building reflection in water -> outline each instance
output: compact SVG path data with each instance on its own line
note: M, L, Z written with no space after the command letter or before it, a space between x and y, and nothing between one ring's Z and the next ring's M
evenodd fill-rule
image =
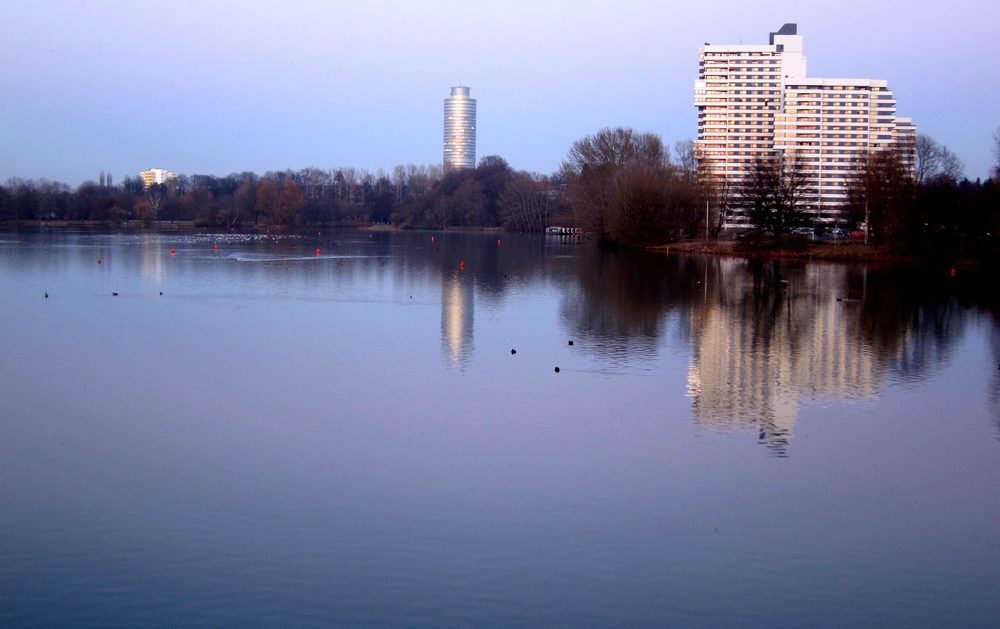
M694 421L701 428L726 431L739 427L759 430L761 442L779 456L786 456L798 414L800 399L840 400L876 397L886 374L864 344L851 320L856 317L843 297L848 278L846 267L812 265L798 270L785 279L776 271L747 275L744 262L731 260L718 262L714 286L715 303L707 302L691 310L693 353L688 380Z
M153 237L147 236L142 239L140 245L142 254L141 259L141 272L144 277L155 284L162 283L163 267L162 252L163 248L160 242Z
M441 279L441 328L442 350L448 363L452 366L462 370L466 367L471 357L473 348L474 300L474 285L473 280L459 273L444 273Z
M713 432L758 430L761 443L778 456L788 456L801 403L808 401L875 400L889 380L918 381L947 363L964 331L970 310L963 304L978 304L989 312L998 311L982 283L972 278L960 285L945 269L939 272L901 267L880 267L592 251L580 253L575 263L576 282L567 289L559 312L573 334L588 340L583 346L602 363L628 365L662 351L666 334L690 348L688 387L695 429ZM996 400L1000 400L1000 379L998 375Z

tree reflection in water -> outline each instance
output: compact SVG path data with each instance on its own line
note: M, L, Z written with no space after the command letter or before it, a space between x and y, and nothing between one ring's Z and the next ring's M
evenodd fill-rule
M583 249L574 261L575 282L568 284L559 315L576 337L587 341L581 350L595 353L601 359L616 365L655 355L669 316L690 307L700 290L699 282L702 265L693 258L671 258L658 252L651 253L634 251L609 252L596 249Z
M592 250L581 253L575 263L576 282L568 287L561 308L562 319L575 335L591 339L587 346L600 359L615 365L655 355L667 330L675 330L692 349L688 386L695 429L708 431L757 430L760 442L775 456L788 456L801 400L874 400L888 381L921 381L947 362L965 333L970 318L982 312L997 313L994 290L977 281L979 274L972 271L952 276L949 270L894 266L865 266L668 255L658 252L620 252ZM1000 424L1000 373L993 380L991 399ZM993 331L993 355L1000 359L1000 335Z

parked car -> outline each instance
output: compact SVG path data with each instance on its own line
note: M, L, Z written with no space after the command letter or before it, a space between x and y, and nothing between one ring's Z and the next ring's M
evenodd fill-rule
M864 238L866 234L862 231L854 231L850 233L850 236L854 238Z

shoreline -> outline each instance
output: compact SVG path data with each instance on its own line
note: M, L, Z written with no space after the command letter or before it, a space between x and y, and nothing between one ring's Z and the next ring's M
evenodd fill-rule
M965 257L949 258L933 251L929 251L927 256L907 255L885 249L883 245L866 245L859 243L845 243L840 245L824 244L808 244L804 246L784 247L780 249L752 248L738 242L719 242L689 241L651 247L649 249L667 252L771 260L781 259L807 261L860 262L874 262L917 265L948 259L953 266L971 267L980 266L984 261Z
M188 228L194 230L202 230L227 231L224 226L201 225L192 220L158 221L152 225L142 225L139 221L133 220L123 223L113 221L64 220L24 220L20 221L0 221L0 228L21 227L43 228L48 227L56 228L67 227L96 227L138 229L152 229L167 228L171 229ZM356 224L332 225L274 225L261 223L261 224L244 224L237 228L243 231L258 231L262 230L289 231L318 229L352 229L362 231L429 231L452 232L504 232L503 227L493 226L482 227L450 226L443 228L431 228L413 227L401 225L381 224L360 225Z

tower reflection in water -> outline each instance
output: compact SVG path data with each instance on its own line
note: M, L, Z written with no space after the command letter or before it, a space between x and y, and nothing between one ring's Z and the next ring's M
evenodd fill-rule
M466 367L471 357L473 348L474 300L474 284L471 278L457 273L444 273L441 279L442 303L441 328L442 350L448 364L461 370Z

